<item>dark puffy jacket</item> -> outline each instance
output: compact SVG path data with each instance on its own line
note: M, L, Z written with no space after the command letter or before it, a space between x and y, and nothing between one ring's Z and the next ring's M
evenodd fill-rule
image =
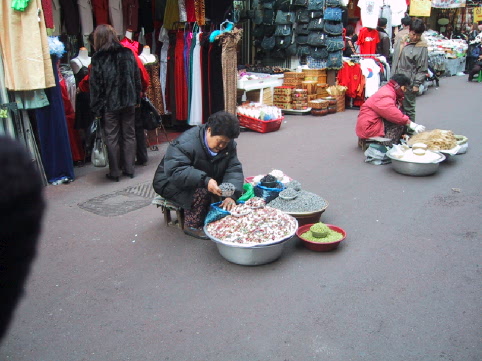
M410 43L403 46L398 54L400 56L394 57L394 61L392 64L392 74L402 74L407 76L411 82L411 86L415 86L419 87L424 81L428 70L428 46L423 37L423 35L421 41L414 43Z
M122 109L129 106L133 106L140 103L141 85L140 72L135 58L131 50L118 44L112 50L106 51L98 51L92 57L89 81L90 89L90 99L91 108L96 116L100 116L106 111L114 111Z
M232 183L236 189L234 197L238 198L242 193L244 180L242 166L237 157L235 140L231 140L227 147L215 156L211 156L204 141L206 125L190 128L169 145L163 158L156 171L153 182L153 186L156 192L165 198L178 204L185 209L190 209L195 189L201 187L206 187L211 178L215 179L219 185L224 182Z

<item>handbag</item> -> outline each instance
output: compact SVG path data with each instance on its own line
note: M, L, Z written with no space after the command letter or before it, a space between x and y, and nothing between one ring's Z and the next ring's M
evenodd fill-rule
M343 67L342 52L341 50L333 52L330 52L328 57L326 67L329 69L333 69L338 70L342 68Z
M276 14L275 20L275 24L279 25L283 25L292 24L294 21L295 23L295 13L293 12L285 12L281 10L278 10Z
M297 47L296 54L296 55L301 56L305 56L310 55L310 46L308 45L300 45Z
M274 10L270 9L265 9L263 13L263 18L262 23L266 25L272 25L274 21Z
M276 47L279 49L285 49L289 47L291 45L292 41L292 36L290 35L286 36L276 36L275 43L276 41Z
M308 0L295 0L293 5L295 6L306 7L307 7L308 3Z
M323 19L319 18L317 19L313 19L309 22L308 27L309 30L314 31L319 31L323 30L324 26L324 22Z
M96 129L95 134L96 134L91 155L91 160L92 164L96 167L106 167L108 163L108 157L107 148L104 141L103 132L102 128L99 123L101 119L95 118L93 123L97 123L95 125Z
M313 59L320 60L327 59L329 55L327 48L323 47L312 47L311 50L310 55Z
M325 20L336 21L341 21L342 19L342 9L340 8L330 8L330 7L325 9L323 17Z
M297 24L295 31L295 34L300 35L308 35L310 32L308 28L308 24Z
M307 9L311 11L316 10L323 10L324 4L324 0L308 0L308 4Z
M161 125L161 116L158 111L152 103L147 97L143 97L140 104L141 110L141 117L144 130L153 130L157 128Z
M260 24L262 25L257 25L255 26L252 34L253 34L253 37L258 38L262 38L264 35L264 25Z
M296 35L295 40L296 43L301 45L308 44L308 35L300 34L298 35Z
M277 25L274 36L275 35L278 36L291 36L292 34L292 27L289 25Z
M269 37L265 36L262 41L261 44L261 48L265 50L271 50L275 47L276 43L275 36L273 36Z
M296 12L296 21L299 23L309 23L310 19L310 13L308 10L304 9L301 9Z
M343 50L345 46L345 44L342 36L337 36L335 37L327 37L326 42L326 46L328 51L333 52L339 50Z
M288 11L290 10L291 2L290 0L276 0L274 6L277 10Z
M326 0L326 3L327 7L337 7L341 5L340 0Z
M324 32L330 35L341 35L343 31L343 24L340 22L332 22L326 21L324 24Z
M321 32L312 32L308 35L308 39L307 41L309 45L317 47L324 46L325 44L325 40L326 36L323 32L319 31Z

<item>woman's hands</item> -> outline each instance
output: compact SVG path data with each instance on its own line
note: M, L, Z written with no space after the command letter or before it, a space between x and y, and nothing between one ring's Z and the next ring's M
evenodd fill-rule
M231 198L228 198L224 199L220 206L223 209L229 211L231 211L234 206L236 205L235 201Z
M208 183L207 187L208 191L216 195L221 196L222 196L222 191L219 187L216 181L216 180L211 178Z
M222 191L219 187L215 179L210 179L207 187L208 191L216 195L221 196L222 196ZM235 200L231 198L227 198L222 201L220 208L229 211L236 205Z

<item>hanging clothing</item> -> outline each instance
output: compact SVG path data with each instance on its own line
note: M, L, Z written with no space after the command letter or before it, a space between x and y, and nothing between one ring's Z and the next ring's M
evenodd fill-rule
M109 13L110 23L115 30L118 35L125 33L125 29L123 19L122 4L121 0L109 0Z
M369 97L377 92L379 88L380 82L380 76L379 78L380 69L379 65L375 61L374 59L362 59L360 62L361 69L363 74L365 78L365 97Z
M79 11L77 3L77 0L60 0L61 11L62 15L62 25L64 26L67 35L76 35L80 33L80 24Z
M195 14L196 22L201 26L205 25L206 21L205 16L205 1L203 0L194 0L195 6Z
M167 0L164 16L164 21L163 25L166 29L171 30L175 28L173 24L180 21L178 4L177 0Z
M186 3L185 5L186 0L178 0L179 17L179 21L182 22L186 22L188 21L187 18Z
M393 27L400 26L401 24L401 19L404 17L407 10L407 5L406 0L391 0L390 4L392 16L391 15L392 25Z
M235 28L231 31L224 32L219 36L222 47L222 68L224 88L224 98L225 110L233 114L236 114L237 82L237 50L236 52L237 45L242 36L242 29Z
M107 24L109 24L109 7L108 0L91 0L94 14L95 20L96 25Z
M158 41L162 42L162 47L161 47L159 60L160 64L160 82L161 86L163 103L164 107L163 111L165 113L167 109L166 104L166 86L167 78L166 80L167 66L168 55L169 43L169 39L168 32L163 26L160 30Z
M203 32L201 35L201 62L202 84L202 97L203 119L203 124L206 123L210 114L209 98L209 54L210 44L209 39L211 32Z
M75 113L69 97L67 86L65 79L60 79L59 83L60 85L62 99L64 107L68 133L71 153L74 162L83 161L84 159L84 152L81 140L80 135L75 128Z
M79 15L81 26L81 33L84 35L88 35L94 31L93 12L91 1L92 0L78 0Z
M362 97L363 93L364 82L362 83L363 76L360 64L351 62L343 62L343 67L338 72L337 77L337 81L339 85L346 86L347 88L345 95L350 98Z
M94 116L90 108L90 92L79 91L76 96L75 115L75 129L85 129L89 128L93 121ZM74 76L78 87L81 81L88 75L89 71L88 67L84 64L82 62L80 58L77 58L80 62L82 66L79 70Z
M144 28L145 34L152 33L154 30L153 16L152 15L153 9L152 0L139 0L139 15L138 24L139 28Z
M191 77L192 75L191 86L191 99L190 110L189 125L201 125L203 122L203 100L202 98L203 94L202 90L201 57L201 45L200 41L203 33L197 33L195 41L195 45L192 58Z
M157 55L155 55L155 62L143 64L149 76L149 85L145 92L147 96L162 116L164 113L164 106L162 96L160 81L159 73L160 69L160 64Z
M46 28L49 29L54 29L53 9L52 6L52 0L42 0L42 8L44 16Z
M208 76L209 98L209 115L221 110L225 110L224 94L224 90L223 75L221 70L222 68L222 49L221 44L218 40L213 43L210 43L210 46L208 56Z
M139 0L123 0L122 2L124 19L123 20L126 30L130 30L133 32L137 32L138 30Z
M178 120L187 120L187 85L186 72L184 60L184 34L181 30L176 33L176 42L175 67L175 78L176 80L174 85L175 89L176 97L176 116Z
M359 54L376 54L377 49L377 45L380 41L379 34L377 30L364 27L360 31L357 43L359 46Z
M392 9L390 5L384 5L381 9L380 17L386 19L387 21L385 31L388 35L390 40L390 44L391 46L392 32Z
M37 121L41 153L43 164L47 178L50 183L55 182L65 177L73 181L74 177L73 160L69 141L69 137L65 112L57 70L58 58L52 55L51 63L56 86L46 89L46 94L48 98L50 105L36 110L35 112Z
M377 27L380 10L383 5L383 0L359 0L357 5L360 9L361 20L363 27L374 29Z
M20 12L14 11L9 7L10 1L0 1L0 42L2 45L2 54L4 63L5 79L5 86L10 90L29 90L50 88L55 86L55 81L49 51L48 41L43 13L38 14L36 10L42 7L41 0L32 0L32 2L25 12Z

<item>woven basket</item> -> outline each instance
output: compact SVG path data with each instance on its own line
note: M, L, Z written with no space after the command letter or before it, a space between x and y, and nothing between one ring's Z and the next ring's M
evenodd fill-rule
M284 79L298 79L303 80L305 76L305 74L304 73L296 72L285 72L284 75Z
M305 77L307 76L312 77L327 76L326 69L302 69L302 71L305 75Z
M274 88L274 94L277 95L288 95L290 96L294 87L292 86L279 86Z
M336 110L337 112L341 112L345 111L345 94L341 95L337 95L335 96L336 100Z
M316 110L323 109L327 109L328 105L329 102L325 100L320 99L316 99L308 102L308 106Z
M315 80L304 80L306 81L302 81L302 87L303 89L307 89L307 93L310 94L316 94L316 87L317 81Z

